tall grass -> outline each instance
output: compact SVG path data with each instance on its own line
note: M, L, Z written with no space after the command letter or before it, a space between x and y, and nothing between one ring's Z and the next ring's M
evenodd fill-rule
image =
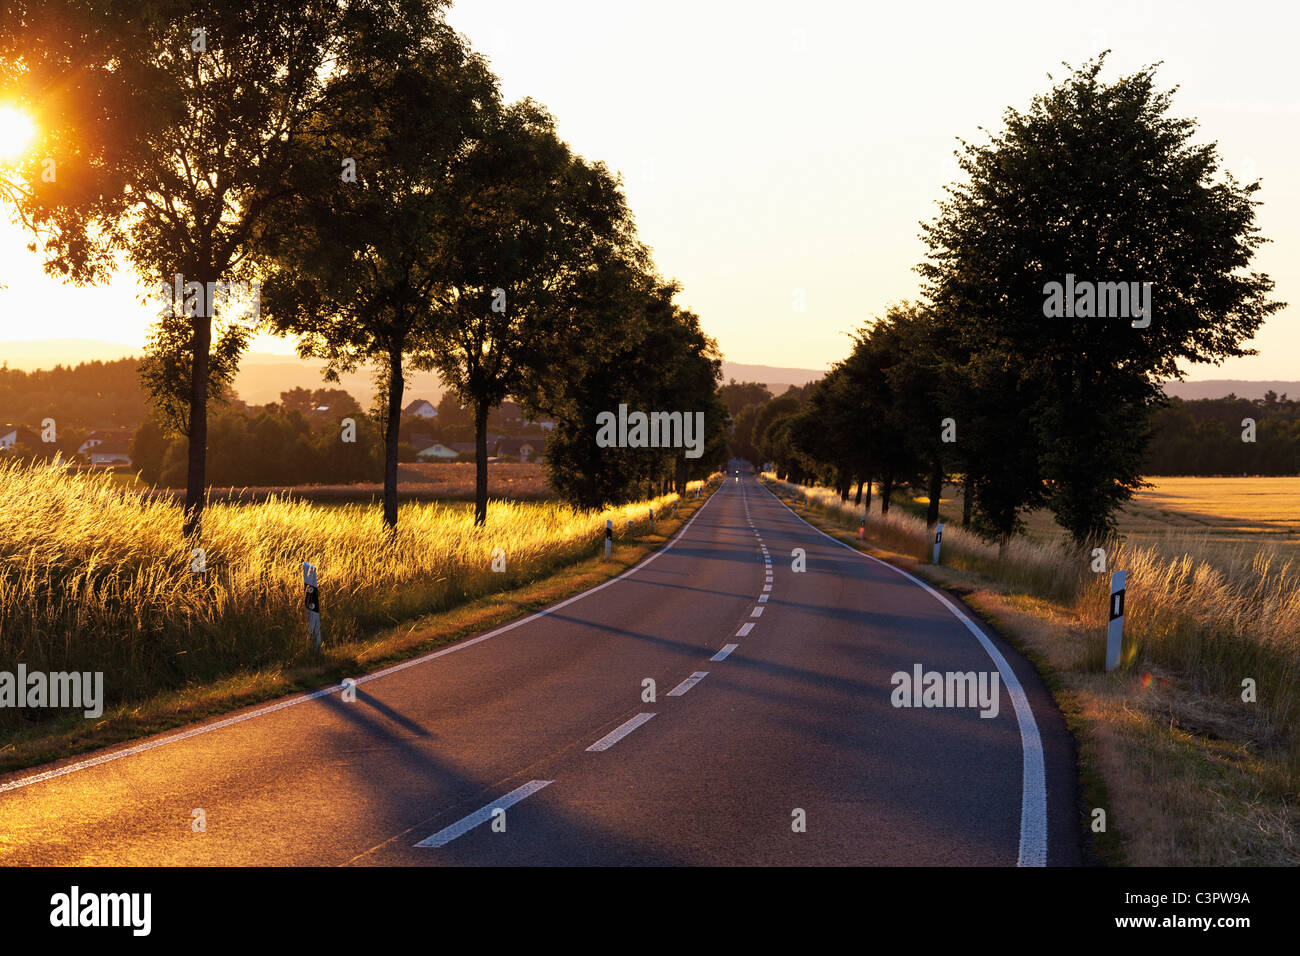
M1190 533L1143 546L1114 541L1105 548L1108 569L1127 569L1124 666L1163 665L1195 682L1200 689L1223 700L1240 700L1244 678L1256 681L1259 712L1277 738L1289 748L1291 761L1300 772L1300 585L1300 569L1294 560L1282 560L1269 544L1226 552L1220 543L1203 543ZM1061 603L1085 621L1093 638L1085 658L1096 669L1103 667L1110 575L1091 572L1092 557L1065 544L1013 539L1000 558L997 545L951 525L943 533L941 561L946 565L983 574L1022 592ZM881 517L878 506L865 516L867 537L887 548L928 563L934 537L922 519L896 507ZM842 502L832 489L792 485L765 474L768 484L846 528L856 529L863 518L863 506Z
M996 577L1027 591L1056 599L1073 599L1079 592L1082 580L1067 552L1057 546L1036 543L1022 538L1012 539L1001 557L997 546L959 527L946 526L943 533L941 554L943 564ZM863 506L841 501L838 494L830 488L796 485L764 475L769 484L847 528L858 529L865 518L865 535L888 549L921 561L929 561L932 554L933 533L922 519L895 505L884 516L880 513L878 500L869 514Z
M360 505L325 507L278 497L253 505L212 503L204 513L202 542L207 570L194 574L192 548L181 539L181 507L124 489L106 473L70 475L57 468L0 464L0 670L24 662L29 669L104 671L107 696L116 701L241 669L295 662L307 655L302 562L309 561L318 567L323 631L327 645L346 645L389 624L535 579L601 549L606 518L613 519L616 537L636 536L648 529L649 511L675 507L676 494L602 512L580 510L558 503L491 501L487 525L475 528L471 507L430 503L402 504L396 533L384 529L379 508ZM492 571L493 551L504 549L506 571Z

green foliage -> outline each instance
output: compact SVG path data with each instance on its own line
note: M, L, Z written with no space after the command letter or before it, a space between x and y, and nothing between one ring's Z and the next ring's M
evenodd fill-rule
M80 363L76 366L57 366L53 369L27 371L0 366L0 424L12 422L34 424L48 416L56 419L60 435L67 430L135 426L146 417L148 400L138 378L138 359L124 358L113 361L96 361Z
M1159 381L1180 377L1179 364L1213 362L1251 352L1242 345L1281 304L1266 299L1274 284L1266 275L1246 271L1262 239L1254 223L1258 183L1242 184L1220 172L1215 147L1191 143L1196 123L1169 115L1173 92L1156 91L1153 66L1107 84L1099 80L1104 54L1034 99L1027 111L1007 110L1002 132L979 146L964 143L960 161L968 182L950 187L935 221L923 226L931 257L918 268L940 313L961 317L967 351L991 356L1013 375L1028 406L1007 411L1017 421L1016 457L1028 457L1031 444L1056 518L1081 544L1112 532L1112 512L1140 486L1148 410L1159 400ZM1045 317L1046 283L1064 282L1067 274L1089 281L1149 282L1154 286L1150 327L1134 328L1129 320L1115 317Z
M688 480L706 477L726 455L727 410L716 393L722 363L714 341L702 333L697 316L672 304L677 287L644 275L632 276L614 311L604 314L624 333L618 345L585 349L586 370L580 377L552 383L543 407L558 423L547 444L546 462L551 485L568 499L586 508L636 499L643 488L671 480L681 494ZM685 449L601 448L596 443L596 417L602 412L615 412L620 403L632 410L705 412L704 452L698 459L685 458Z
M737 383L733 377L728 383L719 389L719 397L726 406L733 419L747 406L764 404L773 397L765 384L754 382Z

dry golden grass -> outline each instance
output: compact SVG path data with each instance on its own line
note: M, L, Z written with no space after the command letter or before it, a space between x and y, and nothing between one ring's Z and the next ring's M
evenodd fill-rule
M475 496L476 466L467 462L433 463L400 463L398 470L398 495L401 500L437 501L473 501ZM382 483L359 483L211 489L208 497L214 501L258 502L277 497L321 503L368 502L379 500L384 492ZM488 466L488 497L521 501L555 500L557 496L549 483L544 465L538 463L490 462ZM134 474L118 474L115 480L121 487L146 490ZM162 489L153 493L158 497L176 502L183 501L184 493L182 489Z
M1159 477L1148 479L1152 487L1141 490L1116 516L1119 534L1130 543L1154 545L1167 552L1182 552L1189 541L1199 555L1209 558L1219 552L1227 554L1239 549L1267 549L1283 557L1300 558L1300 477L1209 478L1205 477ZM1047 510L1038 510L1025 517L1029 538L1038 541L1062 540L1066 535ZM948 487L940 506L945 521L956 521L961 514L962 496L960 487ZM916 498L918 505L924 504L928 499Z
M195 575L190 544L182 542L180 507L124 489L107 474L66 475L57 469L0 465L0 666L23 661L30 669L103 671L110 703L246 669L302 661L308 653L304 619L302 562L318 566L325 641L346 646L384 626L534 580L602 548L606 517L613 518L616 537L632 537L649 530L649 511L673 507L675 494L603 512L578 510L559 503L491 501L487 525L475 528L470 510L461 504L405 503L394 534L384 528L378 508L360 505L322 506L275 497L257 505L212 504L205 513L202 539L207 571ZM492 570L493 551L504 549L506 571Z

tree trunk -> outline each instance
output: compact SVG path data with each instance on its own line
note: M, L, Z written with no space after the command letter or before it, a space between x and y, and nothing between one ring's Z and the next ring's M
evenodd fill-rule
M855 500L855 505L861 505L863 496L863 480L859 477L857 485Z
M870 476L868 476L864 479L865 487L865 497L864 512L869 510L871 502L872 492L872 482Z
M940 501L942 493L943 475L942 462L936 457L932 462L929 478L928 493L927 526L932 528L938 523L940 510Z
M1011 536L1009 532L1004 532L1000 534L999 542L998 559L1002 560L1005 556L1006 551L1008 547Z
M397 481L398 471L398 449L401 411L404 388L404 378L402 370L402 351L400 346L390 347L388 357L389 373L385 438L384 523L390 531L396 529L398 513Z
M678 495L683 496L686 494L686 488L688 481L688 470L685 458L684 456L679 456L676 461L676 485L675 490Z
M188 435L188 465L186 495L182 533L186 538L197 540L201 535L202 515L205 503L206 491L207 402L212 328L210 309L204 308L205 315L191 316L192 336L191 340L192 358L189 404Z
M963 503L962 528L969 527L971 521L973 504L973 477L969 472L964 476L963 489Z
M487 516L488 483L487 440L487 425L489 410L485 403L477 399L474 403L476 453L475 512L474 525L485 525Z
M888 513L894 484L894 479L892 475L887 474L882 480L881 499L881 512L882 516Z

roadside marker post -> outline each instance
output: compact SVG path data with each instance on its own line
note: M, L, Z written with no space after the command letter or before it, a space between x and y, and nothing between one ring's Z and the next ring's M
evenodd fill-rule
M605 558L607 559L611 556L612 542L612 519L607 519L605 533Z
M308 629L311 637L311 644L313 651L320 651L322 643L322 635L320 621L319 593L316 566L304 561L303 566L305 593L305 603Z
M860 519L860 523L858 531L858 535L859 539L864 539L865 535L865 515Z
M942 535L943 531L943 523L938 523L936 527L936 532L934 541L932 563L937 565L939 561Z
M1105 669L1110 672L1119 665L1122 647L1122 636L1125 610L1126 570L1117 570L1112 575L1110 593L1109 616L1107 648Z

